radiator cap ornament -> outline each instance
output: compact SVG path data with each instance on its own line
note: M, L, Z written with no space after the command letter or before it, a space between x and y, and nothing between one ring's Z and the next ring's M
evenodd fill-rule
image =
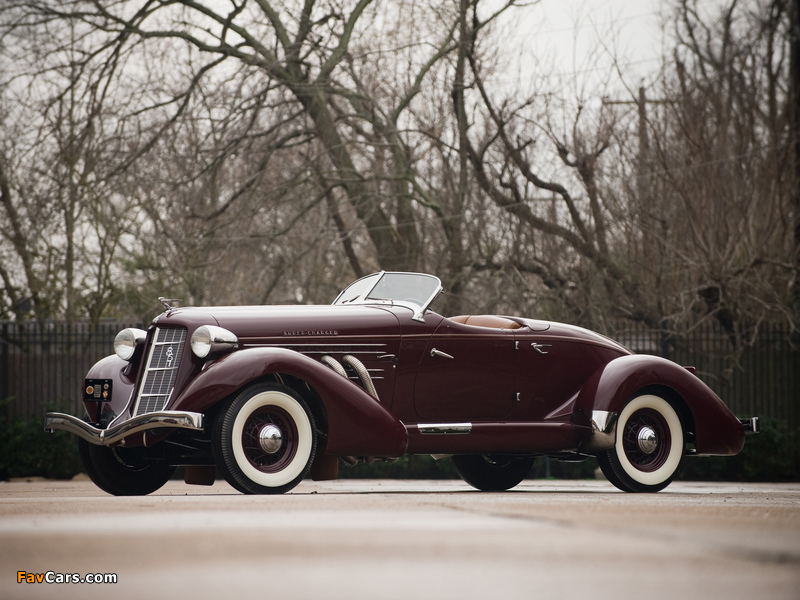
M174 299L163 297L158 297L158 301L168 310L178 307L178 303L182 301L182 299Z

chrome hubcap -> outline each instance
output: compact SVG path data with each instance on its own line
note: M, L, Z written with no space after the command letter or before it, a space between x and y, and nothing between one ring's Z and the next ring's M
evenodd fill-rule
M274 454L280 450L283 444L283 440L281 430L273 424L268 424L263 427L259 433L259 443L262 450L268 454Z
M658 438L656 432L651 428L647 426L643 426L639 431L637 435L637 442L640 451L648 455L653 453L658 447Z

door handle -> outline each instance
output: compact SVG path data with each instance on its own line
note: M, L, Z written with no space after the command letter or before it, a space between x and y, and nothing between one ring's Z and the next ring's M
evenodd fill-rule
M433 348L430 353L431 357L440 357L449 359L453 359L455 358L451 355Z
M545 351L544 348L549 348L552 346L549 344L542 344L532 343L531 346L538 352L545 355L548 354L548 351Z

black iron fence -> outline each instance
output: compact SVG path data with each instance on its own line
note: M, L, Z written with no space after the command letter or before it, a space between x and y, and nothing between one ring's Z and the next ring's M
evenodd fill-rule
M709 324L684 333L628 327L615 334L615 338L635 352L662 356L682 365L695 367L698 375L719 395L737 416L756 416L783 421L788 430L795 435L800 427L798 406L800 402L800 348L789 327L781 323L766 323L746 336L733 336L715 324Z
M698 376L714 390L738 417L758 416L764 424L779 428L786 441L782 450L787 453L794 473L800 472L800 342L795 331L783 323L762 323L744 335L733 335L715 323L709 323L687 332L678 332L629 326L619 329L613 336L635 352L662 356L685 366L694 366Z
M627 326L616 329L612 336L636 352L661 355L680 364L696 366L698 376L709 385L739 417L757 416L777 422L785 431L788 442L786 450L791 456L796 472L800 471L800 350L788 327L779 323L763 324L749 337L733 337L713 323L684 333ZM123 322L108 322L93 326L82 324L77 325L0 322L0 400L12 398L5 408L8 417L42 414L57 402L63 410L71 408L78 415L82 410L79 400L82 381L89 367L102 357L112 353L112 341L117 332L125 327L143 325Z
M103 322L94 326L84 323L70 325L50 322L43 325L36 322L0 322L0 400L11 399L6 408L9 418L34 414L43 414L50 407L57 404L65 410L72 407L76 414L82 414L83 409L80 402L82 384L87 371L97 361L113 352L113 339L120 330L126 327L142 327L141 324L118 322Z

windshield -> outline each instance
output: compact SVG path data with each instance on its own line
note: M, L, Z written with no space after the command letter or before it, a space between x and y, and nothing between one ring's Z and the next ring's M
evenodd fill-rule
M381 302L388 302L394 304L407 305L414 311L416 319L421 319L424 312L442 289L440 279L430 275L415 273L389 272L381 272L361 278L346 288L334 301L334 305L355 304L363 304Z
M363 300L368 292L374 287L381 274L373 274L358 280L346 288L340 294L334 302L334 305L338 305L352 303L360 299Z

